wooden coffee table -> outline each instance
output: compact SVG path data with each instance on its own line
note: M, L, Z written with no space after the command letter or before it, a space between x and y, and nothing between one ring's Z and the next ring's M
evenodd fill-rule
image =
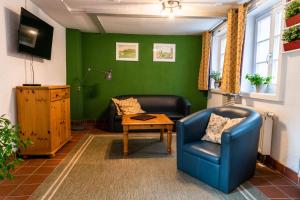
M128 135L130 130L136 130L155 129L159 129L160 131L160 140L163 141L163 135L166 129L167 131L167 153L171 153L172 134L172 130L174 123L174 122L169 119L165 114L149 114L157 117L156 118L147 120L146 121L138 120L136 120L130 118L137 115L125 115L122 117L123 133L123 152L126 157L128 154Z

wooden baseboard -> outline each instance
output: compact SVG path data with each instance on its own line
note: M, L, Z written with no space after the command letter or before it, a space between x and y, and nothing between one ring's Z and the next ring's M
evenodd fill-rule
M108 128L108 123L105 121L98 120L94 119L84 119L82 120L72 120L71 123L72 126L83 126L85 128L96 128L96 127L100 129L107 130Z
M276 160L274 159L270 156L266 156L263 163L269 167L278 171L284 176L288 178L293 182L299 185L300 185L300 177L298 177L298 174L289 168L285 166ZM264 156L263 156L259 154L258 158L259 158L260 161Z
M97 122L97 120L90 120L84 119L86 120L72 120L71 123L72 126L76 126L80 125L86 127L92 127L96 126Z

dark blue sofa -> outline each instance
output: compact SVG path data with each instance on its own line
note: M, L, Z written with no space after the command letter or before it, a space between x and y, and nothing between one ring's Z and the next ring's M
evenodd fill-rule
M177 132L177 168L219 190L228 194L253 175L255 170L260 129L262 122L260 114L253 110L231 106L212 108L197 112L178 121L176 126ZM234 118L247 117L241 123L223 132L221 140L221 145L201 140L201 137L205 134L205 130L208 124L211 113L230 118Z
M147 113L158 114L158 113L162 114L166 114L174 123L178 120L190 114L190 110L191 104L185 97L174 95L125 95L121 96L117 96L113 98L120 99L126 99L130 97L137 98L143 110ZM122 127L121 123L122 117L123 116L117 115L116 108L115 104L110 100L109 109L109 130L112 132L118 132L122 131ZM175 127L174 130L175 132Z

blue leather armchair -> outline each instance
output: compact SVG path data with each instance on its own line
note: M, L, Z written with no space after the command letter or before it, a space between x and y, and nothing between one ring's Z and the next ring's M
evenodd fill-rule
M253 110L249 109L231 106L224 107L212 108L197 112L178 121L176 126L177 132L177 168L219 190L228 194L253 175L255 170L260 129L262 122L260 114ZM208 124L211 113L230 118L234 118L247 117L241 123L223 132L221 139L221 144L222 145L200 140L205 133L206 128Z

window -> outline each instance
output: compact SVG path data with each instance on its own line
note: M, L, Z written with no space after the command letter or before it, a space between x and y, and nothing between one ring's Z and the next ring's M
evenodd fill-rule
M219 56L218 60L219 58L219 70L222 74L224 62L225 53L226 45L226 34L224 34L220 39L220 47L219 51L220 50Z
M226 37L227 27L227 23L222 24L217 30L213 32L212 40L211 57L211 61L210 70L211 72L214 71L220 72L222 74L223 69L225 52L226 46ZM218 89L214 87L214 82L213 80L209 80L211 81L210 87L213 89Z
M281 30L282 10L275 10L275 12L271 11L264 15L257 18L256 23L256 32L255 51L254 56L255 54L255 67L254 71L259 74L263 76L272 76L273 84L276 84L277 80L278 63L280 50L280 36Z
M281 37L283 17L283 3L279 0L267 0L258 5L257 1L253 1L254 8L248 13L247 20L245 38L242 70L241 83L241 92L246 96L256 98L272 100L280 100L280 75L281 51ZM254 87L245 78L247 73L257 73L264 77L268 76L272 76L272 83L257 94Z

